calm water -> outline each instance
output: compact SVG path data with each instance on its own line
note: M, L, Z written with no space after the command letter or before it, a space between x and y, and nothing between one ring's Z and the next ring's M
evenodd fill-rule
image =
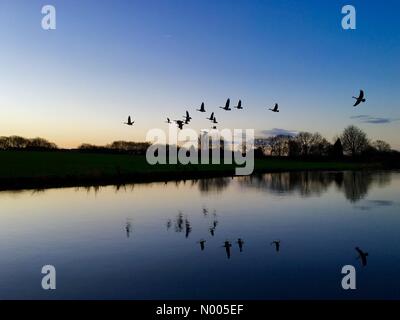
M212 179L174 183L157 183L93 189L77 188L54 189L42 191L0 192L0 299L22 298L135 299L225 299L400 298L400 172L346 172L342 173L316 172L312 173L268 174L257 177ZM47 264L55 265L57 272L57 288L54 292L41 290L41 267ZM347 264L355 265L357 272L357 290L348 292L341 289L341 267ZM369 253L366 266L362 266L355 250L356 246ZM244 244L240 253L237 238L243 238ZM271 242L280 239L279 252ZM226 240L231 241L232 247L223 247ZM200 239L206 240L201 251Z

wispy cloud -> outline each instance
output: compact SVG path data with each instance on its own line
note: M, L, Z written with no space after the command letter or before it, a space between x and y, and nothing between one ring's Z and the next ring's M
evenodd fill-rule
M363 123L378 124L386 124L394 122L400 120L399 118L392 118L376 117L368 115L360 115L356 116L349 117L352 119L356 119Z
M290 136L294 136L298 134L298 131L293 130L289 130L280 128L272 128L274 129L267 130L263 130L262 129L261 134L268 137L271 136L283 135Z

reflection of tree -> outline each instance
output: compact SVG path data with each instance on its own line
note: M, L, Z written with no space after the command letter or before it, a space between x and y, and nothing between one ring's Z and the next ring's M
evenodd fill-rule
M227 188L232 179L228 178L224 177L226 178L217 178L205 179L201 179L198 181L198 185L200 192L204 193L213 192L220 192L226 188Z
M351 202L356 202L364 198L367 194L369 189L375 184L381 187L385 186L391 182L391 176L389 172L373 172L355 171L343 172L343 185L339 189L343 190L347 199Z
M298 172L272 173L254 176L243 177L239 178L239 183L248 187L253 187L277 193L288 194L297 193L304 197L316 195L318 196L327 191L330 185L334 184L340 190L344 192L346 199L352 202L356 202L364 198L367 194L369 189L375 184L382 187L390 183L391 177L391 172L385 172L350 171L342 172L316 172Z
M240 183L261 189L266 189L278 193L292 193L297 192L302 196L321 195L329 186L333 181L325 172L286 172L284 173L272 173L249 177L240 178Z

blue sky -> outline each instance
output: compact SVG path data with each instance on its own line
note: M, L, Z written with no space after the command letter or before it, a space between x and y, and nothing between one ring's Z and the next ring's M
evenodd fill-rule
M216 111L221 128L253 128L260 132L276 128L294 131L318 131L330 140L348 124L356 124L365 130L372 139L385 139L400 150L399 127L399 104L396 93L400 91L400 3L396 1L322 1L194 0L123 1L61 0L38 1L34 0L0 0L0 121L0 135L43 136L63 146L72 147L84 142L104 144L116 139L143 141L148 128L165 128L165 117L180 118L187 109L194 112L193 129L209 128L209 124L204 115L193 111L204 101L208 111ZM57 30L45 31L41 28L41 7L46 4L55 5L57 12ZM341 7L346 4L354 4L357 14L357 30L341 29ZM229 96L232 101L242 98L245 110L226 113L217 109ZM367 102L357 109L352 108L353 98L361 88L365 90ZM129 113L137 121L134 127L122 126ZM266 110L277 101L282 111L277 115ZM365 121L369 119L384 119L384 121Z

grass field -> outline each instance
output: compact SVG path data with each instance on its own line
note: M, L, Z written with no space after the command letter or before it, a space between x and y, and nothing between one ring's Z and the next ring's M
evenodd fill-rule
M234 175L234 165L149 165L144 156L109 154L96 154L61 151L57 152L11 151L0 151L0 188L7 189L40 186L64 186L98 183L104 184L124 182L147 181L158 181L187 178L195 178ZM340 162L324 162L302 161L286 159L256 159L255 172L268 172L302 170L346 170L359 169L367 166L358 163Z

